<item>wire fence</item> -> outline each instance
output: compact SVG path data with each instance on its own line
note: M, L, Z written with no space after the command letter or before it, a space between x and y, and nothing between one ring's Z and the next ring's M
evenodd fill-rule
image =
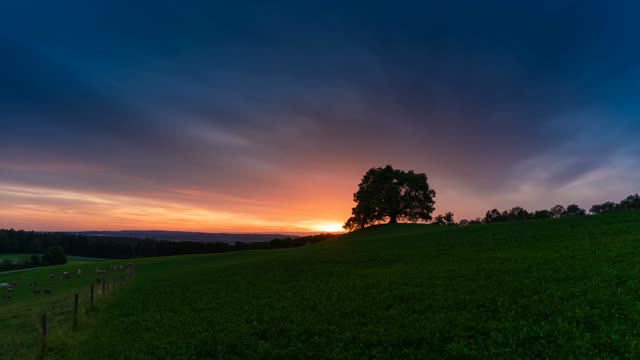
M73 290L65 292L58 296L40 297L53 292L46 290L28 289L40 299L31 305L26 304L24 310L29 312L22 314L6 314L3 326L12 326L11 321L15 320L15 324L22 323L26 320L23 316L32 317L32 326L13 326L18 331L11 336L4 336L0 341L0 358L12 358L12 354L22 359L29 352L34 351L39 359L45 358L53 341L55 349L61 339L66 341L73 337L77 330L90 326L92 314L107 303L105 300L119 288L124 286L135 278L135 269L133 264L113 266L110 272L103 271L84 285L76 286Z

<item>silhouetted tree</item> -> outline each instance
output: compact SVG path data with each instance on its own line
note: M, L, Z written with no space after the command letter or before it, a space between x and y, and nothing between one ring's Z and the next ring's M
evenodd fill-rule
M452 212L448 212L443 215L441 214L435 217L434 222L435 223L439 225L456 225L454 218L454 214Z
M530 215L528 211L521 207L515 207L508 211L504 217L509 221L524 220L528 219Z
M640 209L640 195L636 194L635 195L631 195L626 198L619 203L617 207L618 209L623 210L635 210Z
M552 214L550 210L538 210L534 212L532 216L533 219L544 219L551 218L552 216Z
M389 224L396 223L400 220L413 221L423 220L428 221L432 219L431 214L434 210L434 203L435 191L429 187L425 173L416 173L411 170L407 172L388 166L370 169L363 177L358 190L354 195L354 201L356 205L352 210L352 216L346 221L344 228L350 231L388 220Z
M575 204L570 204L566 209L563 215L568 216L581 216L586 215L586 211Z
M605 203L593 205L590 209L589 211L593 214L600 214L615 211L618 207L620 205L613 202L605 202Z
M556 205L550 209L551 216L554 218L558 218L564 215L566 210L564 206L560 205Z
M500 211L496 209L492 209L486 213L484 220L485 223L489 223L502 222L506 220L504 216Z
M456 225L456 223L454 219L454 214L451 212L447 212L444 216L444 220L446 225Z

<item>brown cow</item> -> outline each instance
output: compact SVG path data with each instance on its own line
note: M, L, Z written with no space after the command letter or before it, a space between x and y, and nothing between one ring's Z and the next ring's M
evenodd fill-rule
M41 290L37 289L34 289L33 292L34 295L37 295L41 293Z
M12 299L12 295L10 294L6 294L8 295L4 295L3 298L4 300L8 301Z
M52 294L52 290L48 289L46 289L42 292L44 292L44 294L48 294L48 295Z

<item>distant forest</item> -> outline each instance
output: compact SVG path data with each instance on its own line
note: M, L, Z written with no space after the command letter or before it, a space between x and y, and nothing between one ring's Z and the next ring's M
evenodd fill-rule
M502 211L495 209L487 211L484 218L479 218L472 220L468 220L464 219L457 223L455 222L453 213L449 212L443 215L439 215L435 217L433 223L440 225L475 225L479 224L538 219L557 218L571 216L584 216L590 213L594 215L614 212L625 211L640 210L640 194L635 194L627 197L618 203L614 202L607 202L600 204L593 205L588 211L575 204L568 205L566 208L561 205L557 205L548 210L539 210L530 212L521 207L515 207L511 209Z
M192 254L218 253L234 251L264 249L274 249L296 247L332 239L338 236L334 234L324 234L293 238L277 238L269 241L245 243L239 242L232 244L218 242L174 241L165 241L150 239L111 237L100 236L96 237L64 233L46 233L11 229L9 230L0 230L0 253L14 253L41 254L53 246L61 246L67 255L102 258L119 259L142 257L181 255Z

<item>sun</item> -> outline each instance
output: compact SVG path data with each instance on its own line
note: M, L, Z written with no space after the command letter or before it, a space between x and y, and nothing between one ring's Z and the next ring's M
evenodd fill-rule
M335 232L343 232L342 224L340 223L320 223L314 226L313 225L313 229L317 231L334 233Z

